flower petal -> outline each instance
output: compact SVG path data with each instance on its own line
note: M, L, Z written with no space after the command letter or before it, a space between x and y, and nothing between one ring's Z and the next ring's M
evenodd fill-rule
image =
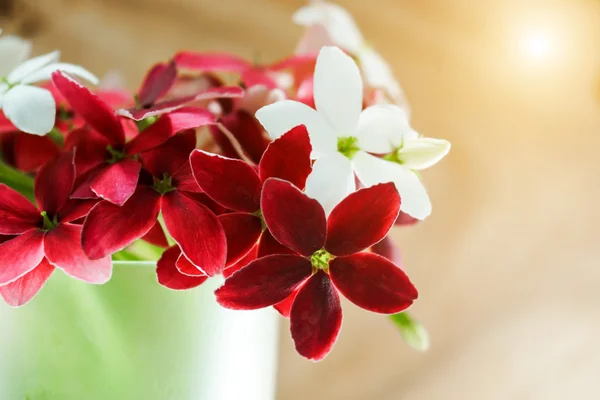
M158 261L156 270L158 281L160 284L170 289L177 290L187 290L198 286L207 280L208 276L190 276L182 274L176 267L176 262L180 255L180 250L178 246L173 246L166 250Z
M35 182L35 196L39 209L47 212L50 218L56 216L66 203L71 193L75 177L74 155L70 152L62 154L42 167L37 176Z
M256 245L243 257L237 262L225 268L222 275L226 278L230 277L233 274L249 264L251 262L257 259L257 253L258 245Z
M273 306L284 318L289 318L290 316L292 306L296 296L298 292L296 292L298 291L294 292L284 300L278 303Z
M267 307L281 302L297 289L312 273L312 266L309 260L295 255L273 255L257 259L238 271L226 280L224 285L215 292L218 303L224 307L232 309L249 310Z
M59 71L84 80L94 85L99 84L99 79L89 71L80 66L66 63L52 63L25 77L21 82L23 84L33 84L50 80L54 72Z
M162 213L167 230L179 245L186 258L208 275L213 276L221 272L225 266L227 255L227 239L224 231L216 215L204 205L191 199L180 191L176 190L164 195L162 199Z
M46 283L55 269L46 259L43 259L34 269L15 281L4 286L0 286L0 296L2 296L8 305L15 307L19 307L24 305L33 299Z
M398 215L400 207L400 197L393 183L386 183L358 190L347 197L334 208L328 219L326 249L331 253L337 256L344 256L356 253L370 247L384 238L392 227Z
M232 265L244 256L254 247L261 235L262 229L261 219L251 214L240 212L226 214L220 215L218 218L225 232L227 240L227 258L226 265Z
M84 174L93 168L105 163L106 157L107 147L109 143L105 137L90 129L86 128L81 128L70 132L65 140L64 146L64 150L71 151L75 151L75 159L76 173L78 177Z
M413 172L407 169L402 165L375 157L364 152L358 152L355 156L353 160L355 171L360 181L366 186L371 186L379 183L392 182L394 183L401 197L401 211L421 220L425 219L431 212L431 203L428 195L418 176Z
M425 169L439 162L449 151L451 146L450 142L441 139L425 138L421 138L417 139L404 141L402 148L397 153L398 158L402 161L402 165L409 169L418 170Z
M257 257L260 258L268 255L281 254L296 254L294 251L283 245L276 240L272 235L268 229L266 229L261 236L258 246L257 251Z
M102 201L92 208L83 225L82 238L82 247L90 259L100 259L124 248L146 234L154 226L160 210L160 195L150 187L140 186L123 206L118 206L106 201Z
M190 162L195 179L201 189L212 199L226 208L238 211L254 212L260 208L260 194L262 185L258 175L254 169L246 163L240 160L224 157L196 149L190 156Z
M31 42L14 35L3 35L0 39L0 58L3 62L0 66L0 76L6 76L28 58L31 52Z
M15 84L20 82L29 75L52 63L54 63L58 61L60 57L60 52L56 51L49 53L29 59L20 65L16 68L6 77L8 82L11 84Z
M288 100L283 100L263 107L256 112L256 117L273 139L278 138L295 127L301 125L305 125L309 134L313 151L311 157L317 158L336 151L337 147L337 139L332 125L320 114L315 110L304 104L296 101Z
M352 58L336 47L328 46L322 48L316 62L314 78L314 98L317 111L324 114L331 125L335 126L337 136L351 136L355 132L362 108L363 98L363 88L362 81L358 67Z
M15 165L19 170L27 172L33 172L59 154L60 150L59 146L48 137L46 136L40 136L22 133L20 133L16 136L14 144L15 160Z
M135 155L152 149L162 144L178 132L207 125L211 125L215 123L215 117L210 111L196 107L184 107L165 115L161 116L158 120L143 131L126 144L126 152L130 155Z
M307 178L305 191L308 196L319 201L327 214L343 199L355 190L356 186L351 161L340 153L335 152L314 162L311 174Z
M177 76L177 68L175 62L172 61L168 63L159 63L152 67L145 77L138 94L139 101L142 107L146 107L151 105L158 99L167 93L174 83Z
M398 106L385 104L378 104L366 108L360 115L356 132L356 136L358 139L358 146L362 149L368 152L382 154L390 153L401 146L405 137L412 134L413 130L410 126L408 116L404 110Z
M133 194L137 186L141 166L140 162L127 158L109 165L101 170L95 177L90 186L91 190L99 197L119 206L123 205Z
M84 119L86 123L99 133L108 139L109 143L114 146L122 146L125 141L125 134L122 126L113 110L96 95L86 88L68 76L59 71L52 74L52 79L54 84L59 91L65 98L75 113L79 116Z
M176 262L176 267L179 271L181 273L185 275L196 277L200 276L201 277L206 277L207 275L202 272L202 271L186 258L184 254L183 255L180 250L180 255Z
M175 55L174 59L178 68L207 72L235 72L240 73L251 67L250 63L240 57L226 53L201 53L185 51Z
M62 269L66 274L70 276L88 283L97 284L104 284L110 279L112 272L112 264L110 256L94 260L90 260L84 252L81 246L81 226L66 223L62 223L47 233L44 239L44 250L46 257L51 264L58 268Z
M160 223L157 221L153 226L141 239L153 245L160 247L165 248L169 247L169 243L163 230Z
M300 189L304 188L308 176L312 170L310 157L311 149L310 140L305 126L302 125L294 128L279 138L273 141L268 147L261 158L258 169L260 178L263 182L270 177L274 177L289 181Z
M269 143L268 137L264 134L264 130L257 120L251 115L242 111L238 111L221 118L220 122L231 132L244 151L252 160L255 164L259 162ZM215 131L220 129L218 127L214 127Z
M163 179L163 175L166 174L170 177L174 176L189 160L190 154L196 146L196 134L194 130L187 130L169 138L165 143L151 150L142 153L140 157L143 167L151 173L155 178Z
M388 314L398 313L409 307L418 296L418 292L406 274L397 266L385 258L376 254L364 252L345 257L338 257L330 262L330 276L336 288L353 303L360 307L373 312Z
M374 254L377 254L387 259L399 267L403 265L402 259L402 255L399 249L393 242L391 238L388 236L381 241L373 245L371 249Z
M329 276L320 270L310 278L299 291L292 305L290 316L290 328L296 349L299 354L311 360L318 361L322 359L328 354L336 340L342 323L342 311L339 296L332 284Z
M40 213L33 205L30 201L18 192L3 184L0 184L0 235L13 235L20 234L40 225L42 220Z
M44 135L52 130L55 123L56 107L54 99L49 91L45 89L37 87L24 85L16 85L5 94L2 106L3 111L6 117L20 130L27 133L39 135Z
M89 212L99 201L95 199L75 199L71 198L66 202L64 207L61 210L58 215L58 220L62 223L66 223L75 221L80 219L86 216Z
M43 243L44 233L36 229L32 229L10 240L3 242L0 246L0 286L14 281L34 269L42 260L44 256Z
M265 222L274 238L280 243L302 255L309 256L322 248L325 242L326 234L326 220L325 213L321 205L315 200L310 198L290 183L276 178L269 178L264 184L261 201L261 208Z

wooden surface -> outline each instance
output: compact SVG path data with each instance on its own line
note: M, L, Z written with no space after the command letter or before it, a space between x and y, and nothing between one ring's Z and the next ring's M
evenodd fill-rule
M445 0L340 0L356 17L370 41L391 62L412 104L415 128L428 136L448 138L454 144L450 156L424 175L435 207L432 217L417 227L397 230L393 235L403 250L406 268L419 288L421 296L413 311L430 330L433 345L426 355L409 350L385 318L364 312L345 302L343 331L330 357L317 365L297 357L283 322L278 400L357 399L397 400L599 399L600 336L600 157L600 105L598 100L600 69L600 3L592 0L539 1ZM114 68L122 71L129 86L135 87L151 62L171 56L177 49L222 49L271 61L292 51L301 31L289 21L293 12L303 1L259 0L32 0L19 2L15 16L4 20L3 26L32 35L37 53L60 47L66 61L81 63L100 75ZM537 29L553 37L549 56L537 58L523 49L522 40Z

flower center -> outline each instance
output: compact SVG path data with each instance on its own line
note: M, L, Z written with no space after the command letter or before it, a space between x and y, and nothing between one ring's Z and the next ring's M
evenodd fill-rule
M119 150L115 149L110 145L108 145L106 149L109 154L110 154L110 158L107 159L107 163L112 164L116 163L126 158L126 155L124 151Z
M260 218L261 222L262 231L265 231L267 228L262 211L260 209L255 212L251 214L259 218Z
M47 232L55 228L58 224L58 220L56 216L54 216L51 220L46 211L42 211L41 214L43 218L43 226L42 231Z
M15 86L16 86L16 84L12 84L8 81L7 77L0 77L0 84L5 84L6 86L5 90L2 92L6 92Z
M320 249L311 256L310 260L312 265L314 269L319 269L327 271L329 266L329 262L335 257L324 249Z
M339 152L349 159L352 159L354 156L360 149L357 145L358 139L352 135L347 137L342 137L338 138L338 142L337 146L338 152Z
M156 177L152 178L154 179L153 189L162 195L174 190L176 189L172 186L172 177L170 176L165 172L163 175L162 179L160 179Z

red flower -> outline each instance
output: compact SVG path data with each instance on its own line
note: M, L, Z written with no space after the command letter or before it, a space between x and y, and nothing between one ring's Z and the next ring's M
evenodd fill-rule
M195 150L190 157L192 171L198 185L208 197L226 209L234 211L218 216L227 236L227 266L234 264L249 252L261 237L263 226L260 209L260 201L263 182L272 176L284 179L303 189L307 178L311 171L310 153L311 149L308 133L304 126L298 126L270 144L262 157L257 171L243 161L224 157L199 150Z
M27 199L17 192L4 185L0 185L0 235L15 236L0 245L0 294L11 306L20 306L28 302L37 294L56 267L63 270L66 274L89 283L101 284L107 282L111 275L111 264L110 257L104 257L97 260L90 260L84 253L81 247L81 226L72 222L86 215L93 203L89 201L72 200L68 199L76 176L72 153L65 153L42 167L35 181L35 196L39 209L33 206Z
M209 111L198 108L183 108L162 117L132 140L126 143L125 132L118 118L110 107L89 90L60 72L53 73L54 84L71 105L76 114L83 118L92 130L84 128L74 131L68 137L64 147L68 150L77 147L77 156L76 163L79 176L72 198L101 198L122 206L133 194L136 189L141 167L140 162L136 159L139 154L160 145L177 132L184 130L214 123L214 117Z
M218 303L230 309L258 309L286 301L291 304L291 333L298 352L306 358L317 360L324 358L333 346L341 325L342 315L338 291L359 307L375 312L389 314L404 311L417 297L417 291L403 271L384 257L363 251L383 239L399 215L400 197L392 183L381 184L354 192L336 206L327 219L321 205L288 182L272 177L265 182L261 199L261 209L269 231L277 241L292 250L294 254L274 254L257 259L228 278L223 286L216 291Z
M230 98L241 97L243 94L243 89L239 87L211 87L197 92L191 95L159 102L158 100L166 95L174 85L177 77L177 70L175 62L157 64L150 69L143 82L137 96L137 107L128 109L119 109L116 114L138 121L151 117L166 114L179 109L190 103L206 100L221 98Z
M225 265L227 247L225 234L217 216L205 205L204 195L200 191L192 176L189 164L189 154L196 146L196 135L194 131L189 131L173 136L162 145L154 149L141 154L140 159L144 169L140 177L140 182L132 196L121 207L106 201L101 201L91 210L84 223L82 235L82 245L87 255L92 259L102 258L122 249L147 234L154 228L160 212L167 230L180 247L183 255L205 274L210 276L220 273Z

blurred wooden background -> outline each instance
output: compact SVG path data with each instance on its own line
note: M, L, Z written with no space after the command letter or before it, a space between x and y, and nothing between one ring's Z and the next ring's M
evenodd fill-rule
M600 398L600 343L600 223L600 105L598 101L600 69L600 2L593 0L371 0L339 0L355 16L369 40L390 61L412 104L415 128L428 136L448 138L454 144L450 156L424 175L434 204L434 213L423 225L395 231L395 238L403 250L406 268L422 294L413 311L433 335L429 353L417 354L406 347L386 318L361 311L346 302L343 331L330 357L316 365L296 355L283 322L278 400L357 399L397 400L592 399ZM268 61L291 53L302 31L291 23L292 12L304 3L299 0L0 0L0 26L34 39L36 53L60 48L66 61L80 63L100 75L114 68L122 71L129 87L137 87L147 66L184 48L200 50L221 49ZM540 36L548 49L535 47Z

